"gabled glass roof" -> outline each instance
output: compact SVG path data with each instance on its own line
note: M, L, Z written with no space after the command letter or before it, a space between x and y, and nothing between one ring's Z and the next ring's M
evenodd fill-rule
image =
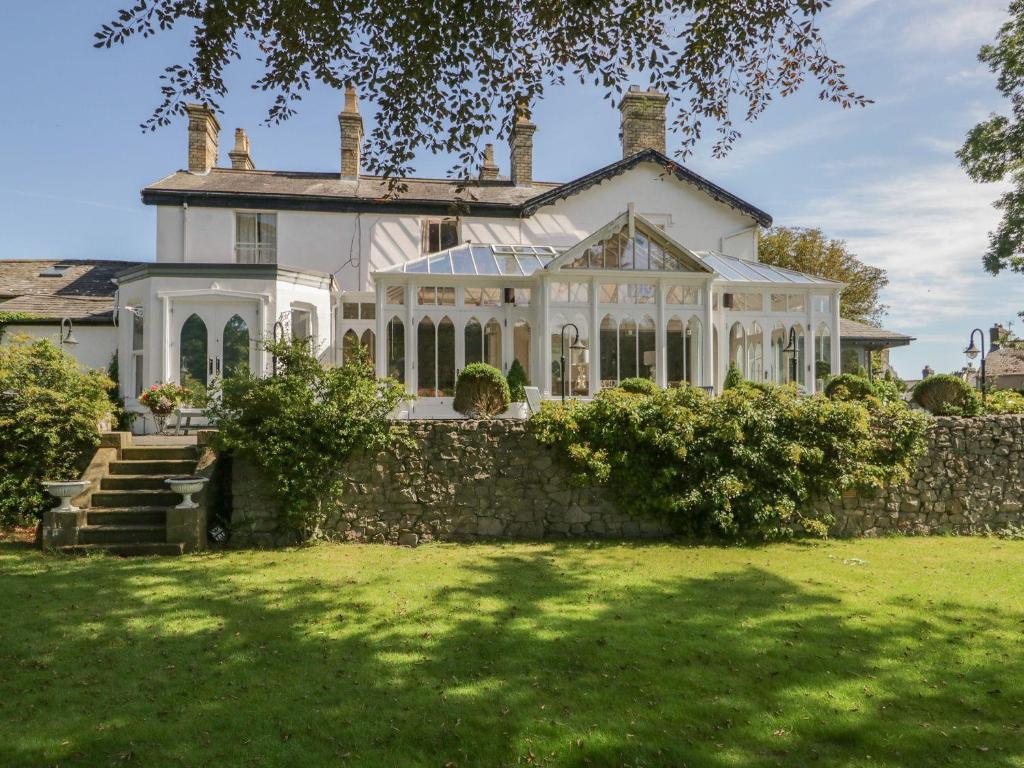
M465 244L398 265L383 271L418 274L465 275L528 276L549 264L559 254L554 248L545 246Z
M797 285L839 285L839 283L815 276L787 269L709 251L700 251L696 254L726 281L735 282L770 283Z

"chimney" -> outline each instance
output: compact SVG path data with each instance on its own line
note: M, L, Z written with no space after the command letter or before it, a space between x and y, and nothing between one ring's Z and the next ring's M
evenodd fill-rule
M989 335L990 337L990 353L999 349L1001 345L1001 340L1005 334L1005 330L1002 324L995 324L990 329Z
M633 85L620 101L621 125L620 134L622 149L622 157L626 158L646 149L653 149L663 154L666 152L666 107L668 99L666 94L654 90L640 91L639 87Z
M189 117L188 132L188 168L191 173L204 174L217 165L218 155L219 123L213 112L207 105L199 104L187 104L186 109Z
M358 107L357 95L354 86L348 85L345 91L345 102L343 111L338 115L341 145L341 179L358 179L360 172L360 158L363 135L363 123Z
M934 374L934 370L930 365L925 365L922 371L922 379L928 378Z
M243 128L236 128L235 133L235 144L233 149L229 152L232 168L236 170L254 170L255 167L250 155L250 149L249 140Z
M494 160L494 145L489 143L485 145L483 165L482 163L480 170L479 175L480 180L498 180L499 169Z
M509 137L510 153L510 177L513 184L517 186L532 186L533 182L532 166L533 136L536 130L536 125L530 121L529 109L525 103L521 103L517 109L516 119Z

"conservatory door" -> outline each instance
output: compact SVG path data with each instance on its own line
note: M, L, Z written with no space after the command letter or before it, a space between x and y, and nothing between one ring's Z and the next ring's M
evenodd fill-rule
M257 327L257 304L252 301L194 302L175 302L174 313L177 324L175 333L178 343L176 359L172 363L172 370L177 368L178 382L186 386L208 387L212 381L252 369L254 363L253 344Z

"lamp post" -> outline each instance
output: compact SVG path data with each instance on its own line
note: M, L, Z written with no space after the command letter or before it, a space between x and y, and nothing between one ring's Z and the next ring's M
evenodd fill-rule
M566 398L565 343L565 332L567 328L573 328L573 338L570 347L570 351L586 349L579 342L579 331L577 326L572 323L567 323L562 326L560 333L560 367L561 389L561 398L564 403Z
M783 350L783 352L791 355L790 362L790 382L797 382L797 349L796 345L797 343L795 327L791 327L789 333L788 344Z
M965 355L971 360L976 359L980 353L981 358L980 365L980 384L982 400L982 404L984 407L986 394L986 383L985 340L984 332L980 329L976 328L971 333L969 346L964 351ZM975 334L980 335L982 342L980 349L975 342Z
M67 317L61 319L59 344L62 349L65 344L73 346L79 343L73 334L73 327L71 319ZM65 326L67 330L65 331Z
M285 330L283 322L279 320L274 323L273 330L273 339L275 346L275 350L272 356L272 375L276 377L278 368L277 363L276 344L283 340L285 334Z

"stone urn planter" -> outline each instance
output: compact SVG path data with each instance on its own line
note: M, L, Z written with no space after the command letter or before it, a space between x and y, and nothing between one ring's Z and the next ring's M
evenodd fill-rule
M71 481L50 481L42 482L48 493L61 500L59 506L55 507L55 511L62 512L77 512L79 509L71 504L71 499L80 494L92 484L88 481L82 480L75 480Z
M194 494L200 492L209 479L204 477L191 476L187 477L170 478L164 481L170 486L172 491L183 496L183 501L175 508L182 509L193 509L200 506L190 498Z

